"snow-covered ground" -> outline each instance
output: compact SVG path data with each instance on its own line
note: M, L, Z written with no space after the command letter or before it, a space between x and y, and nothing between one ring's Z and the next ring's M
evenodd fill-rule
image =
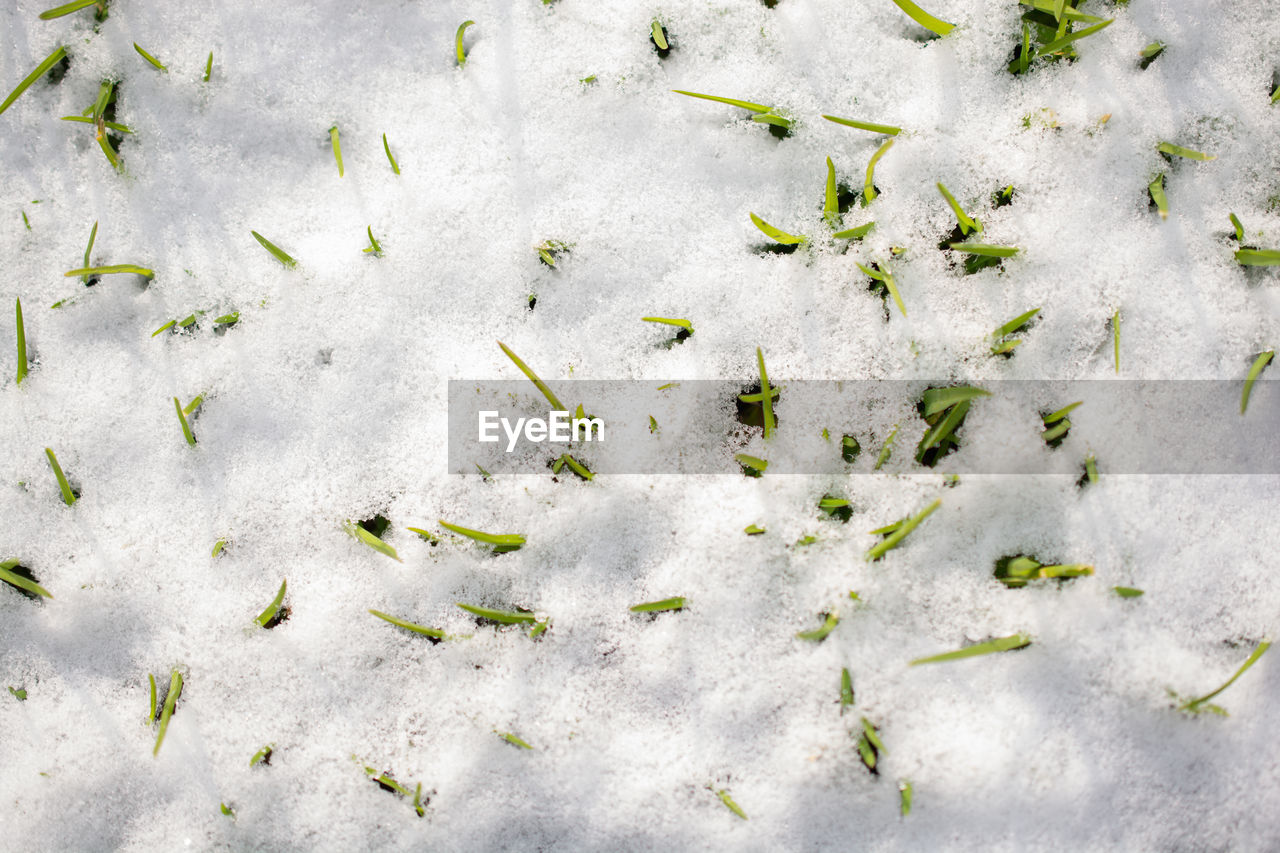
M0 584L0 682L27 697L0 692L0 846L13 849L478 849L1269 850L1280 846L1280 751L1273 731L1280 670L1268 654L1215 701L1231 715L1179 713L1175 704L1219 687L1278 626L1275 477L1109 475L1083 406L1066 443L1047 450L1033 410L1014 427L976 401L960 442L1079 465L1096 452L1102 479L1081 490L1073 476L945 476L911 461L925 426L904 396L900 418L838 410L790 419L779 402L780 431L831 436L829 474L745 478L732 463L720 475L460 475L447 466L448 380L523 379L496 342L501 339L545 379L756 380L759 346L773 380L1115 379L1111 317L1121 313L1120 379L1243 379L1257 355L1280 343L1280 279L1236 264L1229 212L1243 221L1246 245L1280 249L1280 105L1269 102L1280 55L1274 8L1260 0L1088 0L1080 10L1115 22L1078 43L1075 63L1039 61L1023 76L1005 70L1023 27L1016 2L930 0L927 10L958 28L934 40L889 0L708 0L177 4L115 0L101 25L91 9L43 22L44 1L18 0L0 10L0 95L62 44L72 60L60 83L41 78L0 117L0 340L14 341L13 299L22 299L31 373L18 387L13 343L0 353L0 560L18 558L54 597L35 602ZM880 197L845 214L843 228L876 221L864 241L833 240L822 216L827 159L855 191L884 136L823 121L823 113L904 127L874 171ZM937 245L957 224L937 181L985 225L982 242L1021 248L1003 267L966 276ZM992 575L995 560L1014 553L1095 566L1095 575L1010 589ZM105 79L117 82L116 121L129 127L115 172L83 122ZM542 636L478 624L454 603L534 609L552 625ZM781 142L741 109L671 93L676 88L773 105L798 121ZM1020 651L910 668L910 660L1018 632L1034 641ZM880 562L863 560L878 528L941 499L941 507ZM176 668L186 681L157 757L147 675L165 687ZM991 329L1034 307L1042 311L1011 359L992 356ZM441 529L438 521L527 537L525 548L503 555ZM74 276L96 221L92 265L141 264L154 278L114 273L88 289ZM347 535L343 523L380 514L400 563ZM749 212L811 242L793 254L767 254ZM890 266L908 315L872 293L858 263ZM469 638L436 644L371 616L369 608ZM287 577L289 619L268 631L253 622ZM885 745L873 776L856 749L866 717ZM423 811L370 781L367 767L430 799ZM667 349L670 332L639 317L689 318L696 334ZM65 506L44 449L50 447L81 496ZM629 606L684 595L686 610L647 618ZM885 422L902 422L894 456L874 474ZM173 409L203 393L190 447ZM1248 413L1265 432L1271 395L1264 373ZM1160 141L1217 155L1213 161L1162 160ZM833 611L842 619L822 643L795 638ZM1150 208L1147 186L1163 170L1169 218ZM848 524L817 510L825 494L850 500ZM648 37L657 18L675 47L661 60ZM299 261L289 269L262 249L252 229ZM549 240L569 245L551 270L535 249ZM838 461L842 433L863 444L855 464ZM196 331L151 333L202 310ZM468 18L465 66L455 63L455 30ZM1143 71L1137 53L1157 39L1168 47ZM841 669L850 671L855 703L841 708ZM345 173L340 178L328 131L337 125ZM914 807L901 816L899 783L910 781ZM991 194L1012 184L1014 203L994 208ZM212 318L235 310L240 322L216 331ZM263 745L275 745L269 766L249 764ZM769 455L757 429L747 452Z

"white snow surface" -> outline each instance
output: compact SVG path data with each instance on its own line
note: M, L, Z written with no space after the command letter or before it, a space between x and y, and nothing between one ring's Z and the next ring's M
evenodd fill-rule
M885 436L861 432L862 458L822 476L573 477L456 475L445 467L446 380L521 378L495 342L502 339L546 379L752 379L759 345L775 380L901 378L943 381L1115 377L1108 319L1122 313L1121 378L1235 380L1280 339L1280 280L1235 264L1227 213L1238 214L1253 245L1280 247L1280 106L1268 102L1280 50L1272 5L1261 0L1089 0L1082 9L1116 22L1076 45L1081 58L1013 76L1004 69L1022 27L1016 3L930 0L926 8L958 29L932 40L889 0L754 0L184 3L113 2L101 25L89 10L41 22L46 2L19 0L0 9L0 90L6 93L60 43L72 58L62 82L39 79L0 119L0 298L22 300L32 373L17 387L13 345L0 351L0 559L19 558L55 597L38 603L0 587L0 681L29 695L0 694L0 836L6 849L230 849L1273 850L1280 846L1280 752L1275 735L1280 666L1269 654L1216 700L1231 716L1179 714L1167 690L1194 697L1218 687L1278 625L1276 477L1108 477L1081 491L1072 476L965 477L953 488L909 459L924 424L906 421L886 472L868 473ZM905 127L874 173L881 197L845 218L878 226L850 248L821 235L825 157L855 190L882 137L823 121L822 112ZM955 224L937 180L985 223L985 240L1023 249L1002 268L964 277L935 245ZM997 557L1020 553L1096 566L1095 576L1008 590L991 575ZM80 115L108 77L119 83L116 120L133 128L112 171ZM523 550L497 556L464 538L428 545L405 527L440 530L436 520L528 536ZM544 637L478 625L454 603L533 608L553 621ZM799 120L782 142L733 107L677 96L678 88L776 105ZM165 686L174 667L187 679L161 751L153 759L147 674ZM864 562L872 531L941 497L943 506L882 561ZM1035 639L1021 651L909 669L908 660L1019 631ZM889 262L891 246L908 250L890 262L909 313L885 315L854 262ZM88 290L73 276L95 220L94 264L141 263L155 279L112 274ZM990 356L990 330L1034 306L1043 310L1011 360ZM792 255L762 255L749 211L814 243ZM344 521L388 516L398 563L347 536ZM424 815L367 779L366 765L431 795ZM370 608L472 638L436 644L370 616ZM854 748L865 715L888 749L873 777ZM796 431L860 434L853 412L781 424ZM287 577L291 618L267 632L252 622ZM690 318L696 335L667 350L646 315ZM202 394L194 449L184 442L171 400ZM1007 440L1009 454L1045 454L1032 412ZM82 498L64 506L43 449L52 447ZM1163 168L1171 211L1166 222L1148 208L1147 183ZM1217 154L1214 161L1163 163L1160 140ZM815 505L828 492L853 501L849 524L821 516ZM686 595L685 611L641 618L629 605ZM834 608L843 619L824 643L796 639ZM194 334L150 334L197 309L210 311ZM1055 454L1106 456L1079 427ZM970 418L971 439L989 447L1007 420ZM552 272L534 250L548 238L572 245ZM656 16L677 47L661 61L647 37ZM300 261L288 270L256 244L252 228ZM857 702L841 715L840 668L851 670ZM467 62L456 67L453 33L468 18ZM1145 72L1136 54L1154 39L1169 46ZM339 178L327 131L337 123L346 169ZM915 807L901 818L897 781L911 780ZM241 322L218 335L208 318L234 310ZM990 194L1012 183L1016 202L992 210ZM276 745L270 767L248 763L265 743ZM135 41L169 67L159 72L133 51ZM723 789L748 813L744 822L718 800ZM393 174L381 146L384 132L403 173ZM6 306L0 338L12 342L15 318ZM1143 598L1119 599L1113 585L1143 588ZM370 226L385 253L363 254Z

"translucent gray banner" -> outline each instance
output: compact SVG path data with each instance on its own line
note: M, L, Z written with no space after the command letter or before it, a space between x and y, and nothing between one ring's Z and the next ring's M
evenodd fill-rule
M448 472L460 474L615 474L733 474L912 473L1088 475L1087 459L1098 474L1280 474L1280 384L1261 379L1251 387L1246 411L1242 413L1243 381L944 381L900 380L782 381L772 386L770 435L764 436L765 407L758 380L674 381L551 381L545 385L562 406L561 414L528 380L450 380L449 386ZM595 421L577 423L577 440L571 440L578 413Z

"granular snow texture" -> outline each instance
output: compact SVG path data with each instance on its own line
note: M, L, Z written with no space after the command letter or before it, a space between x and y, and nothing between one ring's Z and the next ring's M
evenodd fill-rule
M1101 465L1101 481L1078 489L1075 476L945 478L911 458L925 427L906 398L884 401L902 424L890 462L871 473L887 434L844 412L781 418L779 429L832 438L830 474L578 477L465 475L446 466L448 379L521 379L498 339L547 379L754 380L759 346L773 380L895 378L933 382L1116 377L1111 317L1121 315L1120 378L1238 381L1280 339L1280 284L1273 270L1240 267L1228 213L1243 221L1245 246L1280 248L1280 104L1270 103L1280 52L1273 6L1261 0L1088 0L1080 10L1115 22L1074 45L1079 58L1008 72L1026 5L930 0L927 10L958 28L936 40L887 0L474 2L113 3L100 25L90 9L42 22L43 1L19 0L0 10L0 89L5 93L60 44L71 58L60 81L42 77L0 117L0 339L14 340L13 299L22 299L31 374L17 386L14 346L0 352L1 559L19 559L55 598L36 602L0 585L0 680L27 698L0 691L0 836L6 849L244 849L1273 850L1280 846L1280 753L1274 733L1280 669L1268 654L1215 701L1231 716L1175 710L1223 683L1278 625L1276 477L1107 475L1106 448L1090 445L1087 399L1066 442L1049 451L1035 412L995 419L975 403L960 442ZM846 212L842 228L876 222L864 241L834 240L822 214L828 156L841 183L861 193L869 159L887 137L823 121L823 113L904 127L873 173L880 197ZM1019 255L970 276L939 244L957 225L937 181L983 224L982 242L1019 247ZM1015 554L1094 566L1093 576L1007 588L992 575L996 559ZM113 169L81 116L112 79L122 172ZM881 561L864 561L874 530L940 499L942 506ZM1024 650L912 668L910 660L1018 632L1034 638ZM147 675L165 687L176 668L186 682L157 758ZM796 118L782 141L740 108L671 93L676 89L747 99ZM455 603L535 610L547 633L479 624ZM1042 310L1011 359L992 356L991 330L1033 307ZM442 530L439 519L483 531L525 534L528 545L506 555ZM96 221L92 265L141 264L155 278L110 273L88 289L74 275ZM343 524L382 514L400 563L347 535ZM858 263L891 268L908 314L871 291ZM771 253L748 213L809 241L793 254ZM873 776L855 748L865 716L886 746ZM253 622L287 577L289 618L268 631ZM436 643L371 616L369 609L466 637ZM65 506L43 451L51 447L81 498ZM667 349L670 332L641 316L689 318L696 334ZM647 618L627 608L677 595L687 609ZM173 409L203 393L189 447ZM425 808L372 782L367 767L424 796ZM834 611L841 622L821 644L796 638ZM1163 171L1170 215L1158 217L1146 188ZM1163 141L1216 155L1210 162L1160 156ZM824 494L850 500L848 523L818 511ZM675 48L663 60L648 37L656 18ZM289 269L261 248L252 229L299 261ZM840 669L851 672L855 704L841 712ZM864 447L852 465L838 459L845 432ZM1144 71L1137 53L1157 39L1168 46ZM454 32L467 19L465 66L455 62ZM536 251L546 240L565 244L551 269ZM914 808L900 816L898 783L908 779ZM340 178L328 130L337 125L345 172ZM200 310L195 328L151 334ZM996 208L991 195L1012 184L1014 203ZM274 744L270 765L249 766L263 745ZM758 429L747 452L768 456Z

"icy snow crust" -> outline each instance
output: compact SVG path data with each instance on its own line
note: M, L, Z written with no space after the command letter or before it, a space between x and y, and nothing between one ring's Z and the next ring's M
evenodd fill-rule
M547 379L753 379L758 345L774 378L1104 378L1114 375L1108 318L1122 312L1122 377L1242 379L1255 354L1280 342L1277 274L1235 264L1226 214L1238 213L1256 246L1280 246L1274 11L1267 2L1088 2L1115 24L1077 45L1081 58L1015 77L1003 70L1021 28L1015 3L932 0L926 8L959 27L937 41L885 2L624 2L116 3L96 34L91 10L43 23L43 4L22 0L0 11L0 88L6 92L61 43L72 58L61 84L40 80L0 118L0 297L22 299L34 369L19 389L12 343L0 355L0 464L5 522L0 558L19 557L56 597L42 605L0 588L0 679L29 693L24 703L3 692L0 831L10 849L856 849L883 850L1276 849L1280 762L1270 705L1280 698L1280 669L1269 654L1218 700L1231 717L1179 715L1165 689L1198 696L1219 685L1277 625L1275 477L1109 477L1084 417L1056 455L1099 454L1102 482L1079 491L1072 477L966 477L954 489L910 459L924 427L905 398L897 452L881 474L867 474L884 440L840 412L782 429L860 437L861 459L821 477L576 477L450 475L445 467L447 379L521 377L494 342L502 339ZM845 220L878 224L863 243L830 242L820 216L826 156L854 189L882 138L822 121L822 112L906 127L875 173L882 196ZM985 225L987 242L1021 246L1021 256L967 278L935 246L955 224L934 183L941 180ZM58 121L91 105L102 78L118 80L124 175L113 172L85 125ZM1095 577L1008 590L992 577L993 560L1016 552L1097 566ZM976 406L964 431L1013 454L1045 454L1033 412L1011 425ZM405 530L440 520L529 538L524 550L497 556L462 538L432 546ZM163 685L177 666L187 681L159 758L146 717L148 672ZM543 637L475 625L454 602L535 609L553 620ZM781 143L738 109L669 93L678 88L777 105L800 121ZM882 562L864 563L873 530L939 498L943 506ZM888 261L891 245L908 249L891 263L910 316L885 315L854 262ZM1035 639L1022 651L910 669L908 660L1019 631ZM88 291L71 277L96 219L95 263L152 266L154 282L112 275ZM1011 360L990 357L990 330L1034 306L1043 313ZM748 211L815 244L793 255L760 255ZM345 535L343 521L386 514L398 563ZM430 795L425 818L365 777L366 764ZM872 777L854 750L862 715L877 724L888 752ZM436 645L371 617L369 608L473 638ZM286 576L292 617L271 632L252 625ZM690 318L697 334L668 350L645 314ZM1165 167L1154 148L1163 139L1219 156ZM48 445L83 496L66 508L42 452ZM628 606L677 594L690 600L684 613L635 617ZM171 405L206 393L189 449ZM1148 209L1146 184L1166 167L1169 220ZM844 618L822 645L795 639L834 607ZM150 334L199 308L211 311L195 334ZM848 525L815 509L828 492L853 501ZM573 244L552 272L533 249L547 238ZM661 62L647 38L656 15L677 45ZM259 247L254 228L300 261L289 271ZM840 716L840 668L851 670L857 704ZM467 64L454 66L453 33L468 18ZM327 130L338 124L347 175L339 179ZM1141 72L1138 49L1157 38L1169 48ZM899 817L897 780L913 783L914 811ZM236 308L241 323L219 336L208 319ZM1015 204L991 210L992 191L1016 185ZM727 791L751 819L734 816L707 787ZM132 50L135 41L169 66L162 74ZM276 745L270 767L248 765L265 743ZM384 131L403 172L393 175L381 146ZM362 254L370 225L385 256ZM1116 598L1112 585L1144 588L1141 599Z

